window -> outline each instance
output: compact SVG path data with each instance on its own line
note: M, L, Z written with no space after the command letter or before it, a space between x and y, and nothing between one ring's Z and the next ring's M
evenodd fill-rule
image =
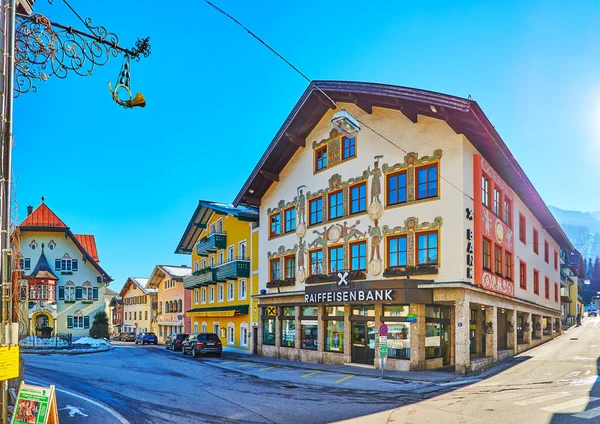
M512 227L512 204L510 200L505 198L504 205L504 221L508 226Z
M240 346L244 347L248 347L248 327L247 323L242 323L240 326Z
M235 283L233 282L229 282L228 285L228 300L230 301L234 300L235 296Z
M73 282L69 281L65 284L65 301L75 301L76 299L76 290L75 285Z
M350 214L360 213L366 211L366 183L355 185L350 188Z
M356 243L350 244L350 269L353 271L366 271L366 242L360 242Z
M332 352L344 352L344 328L343 313L341 319L331 320L324 321L325 325L325 351Z
M295 328L295 307L283 307L283 314L281 322L281 347L286 347L295 348L295 337L296 333Z
M270 260L270 281L274 281L279 280L281 279L280 260L281 259L278 258Z
M337 247L331 247L329 250L329 273L336 273L343 269L344 269L343 260L343 249L342 245Z
M315 321L301 321L301 348L311 350L318 350L318 325L315 317Z
M263 320L263 345L275 345L276 337L276 333L275 318L265 317ZM267 309L265 306L264 310L266 311Z
M512 255L509 251L505 251L505 258L504 256L505 264L504 262L505 273L504 275L506 279L512 280Z
M323 274L323 254L322 250L317 250L315 251L310 252L310 269L311 275Z
M482 204L489 208L490 206L490 180L484 175L482 175Z
M224 251L220 251L218 254L218 264L220 265L224 263Z
M525 217L521 214L519 214L519 238L522 243L526 243L526 221Z
M553 255L554 263L554 269L557 270L558 270L558 253L555 249L554 252L554 257Z
M501 215L501 193L498 189L494 188L493 209L494 214L496 214L499 218Z
M206 332L204 333L208 332L208 326L206 322L203 322L202 325L202 332Z
M194 332L198 332L198 322L194 322ZM162 327L158 327L161 328L162 330Z
M220 219L216 222L216 229L217 233L222 234L223 234L223 221L224 220Z
M296 263L296 259L295 256L288 256L284 258L285 266L285 277L286 279L290 279L295 278Z
M558 302L558 283L555 282L554 285L554 298L555 302Z
M420 264L434 264L434 265L438 263L438 235L436 231L432 233L421 233L417 235L417 263Z
M148 320L148 311L145 311L145 320Z
M270 237L275 237L280 235L281 233L281 216L278 212L278 214L272 215L270 217Z
M202 269L206 268L206 258L203 258L202 261Z
M18 265L20 270L30 270L31 266L31 259L29 258L19 258L19 265Z
M315 152L315 160L316 158L315 168L316 172L326 168L327 166L327 146L325 146Z
M399 173L394 174L387 177L387 204L390 205L405 203L407 202L407 185L406 172L404 171Z
M93 300L93 291L92 284L89 282L84 282L82 286L82 300L89 301Z
M211 255L209 259L209 263L211 268L214 267L214 256Z
M235 256L235 245L234 247L233 245L228 247L228 261L230 261L234 260Z
M210 226L210 233L211 235L215 233L216 232L216 228L215 223L212 223Z
M318 198L309 202L310 210L310 219L309 224L312 225L320 223L323 221L322 204L322 198Z
M162 301L158 303L158 313L161 314L162 312ZM197 303L198 303L197 299L196 302Z
M239 299L241 300L246 299L247 288L246 283L247 285L246 280L240 280L239 283Z
M62 259L56 259L55 262L55 270L58 271L65 272L78 271L78 260L76 259L71 259L68 255L64 255Z
M134 311L134 320L137 320L137 311Z
M539 271L538 271L534 269L533 275L534 279L534 283L533 281L534 287L534 294L538 294L539 296Z
M220 323L218 322L214 322L213 325L213 332L219 336L220 336L220 331L219 333L220 327Z
M234 345L235 344L234 337L234 325L233 323L229 323L228 326L228 337L227 337L229 346L230 345Z
M438 177L437 173L438 165L436 164L432 164L422 167L418 168L416 171L417 199L422 199L434 197L438 196Z
M75 329L83 329L84 327L84 317L82 316L74 316L72 317L73 327Z
M526 282L526 264L522 261L520 261L519 268L519 278L520 288L526 290L527 287Z
M329 195L329 215L328 217L330 220L339 218L343 216L343 191L339 191Z
M223 302L224 300L224 284L219 284L218 287L218 302Z
M545 262L549 264L549 244L547 240L545 240L544 243L544 256Z
M494 264L495 262L494 270L496 274L500 274L501 276L502 270L502 247L497 245L495 245L494 258Z
M214 290L214 286L211 286L209 289L209 303L214 303L214 294L215 294Z
M243 241L239 243L238 252L240 258L247 258L247 246L246 241Z
M407 241L406 236L388 237L388 267L407 267Z
M550 281L548 277L545 277L545 298L548 299L550 298Z
M483 268L489 270L491 270L491 242L488 240L484 238L483 241Z
M285 230L285 234L293 231L296 229L296 210L295 208L291 208L284 211Z
M201 291L201 301L203 304L206 303L206 288L202 288Z
M342 140L343 151L342 154L342 160L345 160L356 156L356 148L355 144L356 142L354 137L350 138L347 137L343 137Z
M534 253L539 254L539 243L538 232L534 227L533 232L533 249Z
M194 302L195 304L199 303L199 291L196 289L194 289Z
M200 262L196 261L194 263L194 272L199 271L199 263Z
M39 286L38 284L38 299L47 299L48 297L48 289L47 285L43 284L44 285L40 284Z

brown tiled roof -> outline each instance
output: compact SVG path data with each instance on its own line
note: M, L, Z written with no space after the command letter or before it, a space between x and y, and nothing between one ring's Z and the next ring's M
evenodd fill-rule
M99 263L98 255L94 235L87 235L75 234L75 236L79 241L85 250L95 261Z
M45 203L43 203L35 209L20 225L22 227L45 227L68 228L64 222L53 212L50 209Z

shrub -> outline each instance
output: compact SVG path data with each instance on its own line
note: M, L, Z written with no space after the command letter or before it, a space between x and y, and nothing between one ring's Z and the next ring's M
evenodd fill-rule
M98 339L103 339L109 337L108 324L108 318L105 312L102 311L97 313L94 317L93 323L89 333L91 337Z

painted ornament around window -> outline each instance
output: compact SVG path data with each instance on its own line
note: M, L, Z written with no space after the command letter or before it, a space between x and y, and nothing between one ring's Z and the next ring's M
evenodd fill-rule
M303 283L306 278L305 262L306 242L302 239L298 245L297 258L297 262L296 283Z
M296 214L297 217L296 234L301 240L306 234L305 210L306 198L302 189L307 187L304 185L302 185L297 188Z
M335 224L334 223L327 231L327 240L331 243L336 243L341 237L342 230L341 229L339 225Z
M368 171L369 175L373 176L371 184L371 199L370 204L368 210L368 214L371 220L375 221L381 218L383 213L383 206L380 198L382 190L381 187L381 182L382 172L379 166L379 160L384 157L380 155L373 157L375 158L374 167L372 171L369 165Z
M375 227L368 225L368 234L371 238L371 259L368 266L370 274L375 276L380 274L383 268L380 250L380 245L383 238L381 229L378 225L378 221L376 218L374 221Z
M50 240L48 244L48 248L53 251L56 246L57 245L55 241L54 240Z
M38 245L34 238L30 243L29 246L32 250L35 250L38 246Z

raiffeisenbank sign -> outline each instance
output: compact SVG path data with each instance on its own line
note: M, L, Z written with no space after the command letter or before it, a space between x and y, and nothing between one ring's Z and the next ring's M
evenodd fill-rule
M372 289L370 290L352 290L320 292L315 293L305 294L305 302L308 303L343 302L370 301L390 301L394 300L393 295L394 289Z

